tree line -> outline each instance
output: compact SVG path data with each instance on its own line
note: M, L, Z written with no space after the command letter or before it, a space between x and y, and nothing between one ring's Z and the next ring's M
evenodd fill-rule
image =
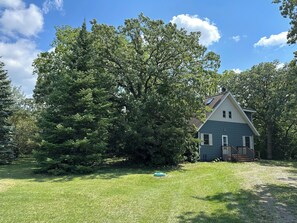
M184 161L196 161L199 157L197 147L199 142L194 126L189 126L189 121L193 116L203 120L207 109L204 103L205 97L219 93L219 89L222 85L232 92L243 107L248 107L256 110L255 124L261 134L255 148L268 158L293 158L297 155L296 118L296 67L293 62L282 67L275 62L259 64L240 74L227 70L221 75L217 73L220 63L220 57L199 43L200 32L188 32L171 23L166 24L161 20L152 20L142 14L137 18L126 20L123 26L116 27L99 24L94 19L90 24L92 28L88 31L85 20L80 28L74 28L67 26L57 28L56 37L53 43L54 51L40 53L33 65L37 80L34 92L34 100L26 99L16 88L12 91L3 62L0 69L1 92L7 92L0 95L0 120L1 126L0 157L1 163L9 163L16 155L33 153L39 166L40 171L53 174L74 173L87 173L93 171L102 164L104 158L113 156L124 157L130 161L153 165L175 165Z

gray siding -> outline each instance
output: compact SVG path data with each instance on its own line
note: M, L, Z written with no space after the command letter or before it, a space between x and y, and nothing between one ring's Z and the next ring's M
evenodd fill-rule
M213 145L212 146L206 145L201 145L200 148L200 159L204 161L204 160L208 161L212 160L216 158L222 157L222 153L221 149L222 143L222 135L227 135L228 137L228 144L235 147L238 146L242 146L243 144L242 140L242 136L253 136L253 132L247 124L239 123L224 122L218 121L214 121L208 120L202 127L199 131L199 133L207 133L212 134L213 141Z

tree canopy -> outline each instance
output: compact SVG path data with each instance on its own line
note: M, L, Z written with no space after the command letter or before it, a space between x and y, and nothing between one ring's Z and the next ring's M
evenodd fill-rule
M38 78L34 94L35 99L45 109L42 113L40 122L42 143L38 153L40 163L50 162L51 167L45 165L47 169L61 168L61 163L73 170L70 155L74 153L78 156L82 157L86 156L84 148L93 148L92 151L99 151L108 150L148 164L175 164L183 160L186 149L195 143L189 123L189 119L194 115L199 116L204 113L204 97L216 90L217 70L219 66L219 56L199 44L200 33L188 33L184 30L177 29L176 25L170 23L166 24L160 20L152 20L141 14L138 18L126 20L124 25L117 28L92 21L91 31L87 31L85 22L80 29L68 27L58 28L56 38L54 42L55 52L49 53L41 53L34 63L36 73ZM89 162L85 158L83 163L94 163L95 159Z
M142 14L136 19L129 19L125 21L125 25L117 29L98 24L94 20L92 29L96 40L100 47L98 51L105 55L106 69L112 75L116 85L116 102L118 109L115 131L113 139L117 138L118 144L122 146L120 150L129 157L146 163L163 164L171 164L180 162L183 158L187 142L191 141L188 120L195 114L200 115L198 111L204 109L203 101L205 96L216 89L216 71L219 66L219 56L211 52L207 52L206 48L199 44L200 33L188 33L184 30L179 30L173 23L166 24L160 20L151 20ZM122 128L118 128L119 121ZM126 112L121 112L124 107Z
M39 103L44 104L44 109L41 113L39 121L39 126L42 130L40 134L41 140L41 145L36 154L37 159L41 166L43 171L55 174L62 174L66 172L83 173L93 171L96 166L102 162L102 154L106 148L109 111L110 104L107 100L107 90L102 79L102 72L94 66L91 47L92 41L86 27L85 21L78 32L75 31L75 38L69 43L66 49L68 51L63 51L64 41L71 37L59 39L54 53L46 54L42 54L35 62L36 73L40 74L35 93L35 97ZM48 65L51 69L45 69L44 64ZM48 81L52 82L44 88L44 87Z
M4 63L0 61L0 164L6 164L11 162L14 158L14 153L13 132L13 128L11 124L9 122L9 118L11 115L13 111L13 102L11 88L10 80L8 79L8 75L6 70L4 68Z
M231 71L226 71L222 76L221 85L225 87L232 92L243 107L250 108L256 110L254 117L254 121L261 135L258 139L257 145L257 149L263 152L268 159L277 158L293 158L297 151L287 153L288 150L293 149L296 145L293 146L291 142L297 140L293 133L296 128L296 115L294 115L297 103L296 98L296 86L297 82L295 77L296 67L292 65L286 65L283 67L279 67L279 62L273 62L261 63L252 67L252 68L239 74L237 74ZM284 137L287 137L285 141Z

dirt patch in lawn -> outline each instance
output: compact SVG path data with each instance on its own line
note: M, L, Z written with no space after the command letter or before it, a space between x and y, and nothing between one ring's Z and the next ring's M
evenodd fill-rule
M263 216L264 222L297 222L297 194L297 177L296 168L293 166L269 165L264 165L260 162L258 163L247 163L239 167L240 169L243 168L239 176L242 181L242 189L252 191L256 196L258 200L252 201L256 203L254 211Z

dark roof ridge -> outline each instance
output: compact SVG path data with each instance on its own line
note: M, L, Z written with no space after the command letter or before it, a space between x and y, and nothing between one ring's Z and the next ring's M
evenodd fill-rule
M228 91L223 91L225 92L221 92L215 95L208 96L207 95L206 100L211 98L214 97L215 97L227 94L228 93L230 92Z

